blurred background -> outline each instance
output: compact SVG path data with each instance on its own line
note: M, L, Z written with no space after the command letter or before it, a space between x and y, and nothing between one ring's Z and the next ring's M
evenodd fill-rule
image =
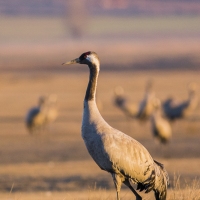
M1 27L0 36L0 51L1 53L0 68L4 70L16 69L57 68L61 60L83 52L89 50L95 50L101 58L101 62L113 69L156 69L176 68L187 69L198 69L199 63L199 56L200 47L199 43L200 31L200 4L198 0L186 1L188 0L164 1L155 0L151 1L141 0L142 1L123 0L102 0L98 1L91 0L75 1L65 0L42 0L28 1L20 0L14 1L9 0L7 1L0 1L0 23Z
M114 103L114 87L120 86L129 100L138 106L145 95L148 80L152 80L154 94L163 102L171 96L179 102L190 102L190 93L188 85L192 82L196 83L195 94L199 98L200 42L200 0L171 0L167 1L157 0L60 0L36 0L32 1L22 0L0 0L0 143L0 198L27 200L54 197L58 199L88 199L89 194L85 191L91 190L99 194L89 199L95 199L103 193L96 188L107 189L104 199L115 199L114 185L110 176L98 168L88 154L80 133L83 100L88 78L88 71L84 65L67 67L60 65L64 62L79 57L82 53L90 50L97 52L101 63L101 71L98 84L97 102L101 113L109 124L133 137L143 144L151 154L153 158L163 163L170 175L170 199L183 199L179 193L173 193L178 188L173 184L174 174L180 175L181 184L179 189L193 184L194 179L199 181L200 173L200 139L199 135L200 125L200 109L198 105L189 117L183 117L170 123L172 131L172 138L166 146L162 144L153 137L150 120L143 122L137 119L126 116ZM49 123L44 133L30 134L25 122L30 109L38 106L38 100L42 96L52 97L56 104L56 115L53 123ZM132 193L123 187L124 194L123 199L132 199ZM199 190L199 184L194 184L194 190ZM188 197L188 192L185 199L193 199L193 197ZM194 196L200 197L194 192Z

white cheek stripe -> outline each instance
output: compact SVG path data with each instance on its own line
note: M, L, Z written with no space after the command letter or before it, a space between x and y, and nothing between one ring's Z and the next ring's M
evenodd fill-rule
M92 62L92 56L94 59L94 56L92 55L87 55L86 59L91 62Z
M86 58L88 61L93 63L97 66L98 66L99 69L99 62L97 58L93 55L88 55Z

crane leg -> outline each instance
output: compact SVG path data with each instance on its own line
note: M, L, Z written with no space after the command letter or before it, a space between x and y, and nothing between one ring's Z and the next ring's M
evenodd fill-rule
M122 183L122 179L121 179L120 175L113 173L112 175L113 179L117 194L117 200L120 200L120 191Z
M123 183L128 187L129 187L132 192L133 192L136 197L136 200L142 200L142 198L135 190L131 185L128 179L126 179Z

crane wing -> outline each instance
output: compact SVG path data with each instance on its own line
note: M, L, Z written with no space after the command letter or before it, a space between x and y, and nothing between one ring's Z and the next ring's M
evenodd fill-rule
M111 134L106 134L102 136L102 138L104 145L105 151L109 159L112 163L113 167L113 169L117 170L124 175L125 175L131 178L136 182L140 182L141 183L148 179L151 175L153 170L154 170L154 162L148 151L147 151L145 147L135 140L129 136L115 129L112 129Z

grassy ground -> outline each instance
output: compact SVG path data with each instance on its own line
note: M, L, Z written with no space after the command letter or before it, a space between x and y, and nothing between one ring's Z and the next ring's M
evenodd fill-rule
M98 199L102 200L107 199L115 199L115 194L114 187L111 176L107 173L100 170L91 159L87 152L81 137L80 131L82 112L82 104L88 77L87 68L84 72L70 71L67 69L63 71L43 72L38 71L30 73L25 72L5 73L0 75L1 81L1 94L0 103L1 107L0 120L0 133L1 137L0 144L1 163L0 168L0 199L11 199L27 200L36 199ZM200 164L199 131L199 117L200 112L199 107L190 119L175 122L172 126L173 134L172 140L167 146L163 147L154 142L151 132L149 122L141 124L136 121L127 121L123 114L112 104L113 92L113 88L121 83L130 99L134 102L139 102L143 96L146 81L151 77L154 81L154 88L157 96L163 100L171 95L180 100L187 98L187 85L190 81L194 81L200 86L199 73L188 71L182 72L178 71L168 72L155 71L151 72L107 72L103 70L100 75L98 86L98 99L102 104L101 112L104 118L114 127L130 135L142 143L149 151L153 157L164 164L170 176L170 183L168 199L176 200L191 199L195 200L200 198L199 191ZM59 116L56 122L47 128L46 133L39 135L29 135L25 127L24 120L27 110L32 106L37 105L37 100L40 95L53 93L58 95ZM124 200L131 199L134 197L127 188L122 187L122 196ZM152 192L148 196L144 195L146 199L152 199Z

